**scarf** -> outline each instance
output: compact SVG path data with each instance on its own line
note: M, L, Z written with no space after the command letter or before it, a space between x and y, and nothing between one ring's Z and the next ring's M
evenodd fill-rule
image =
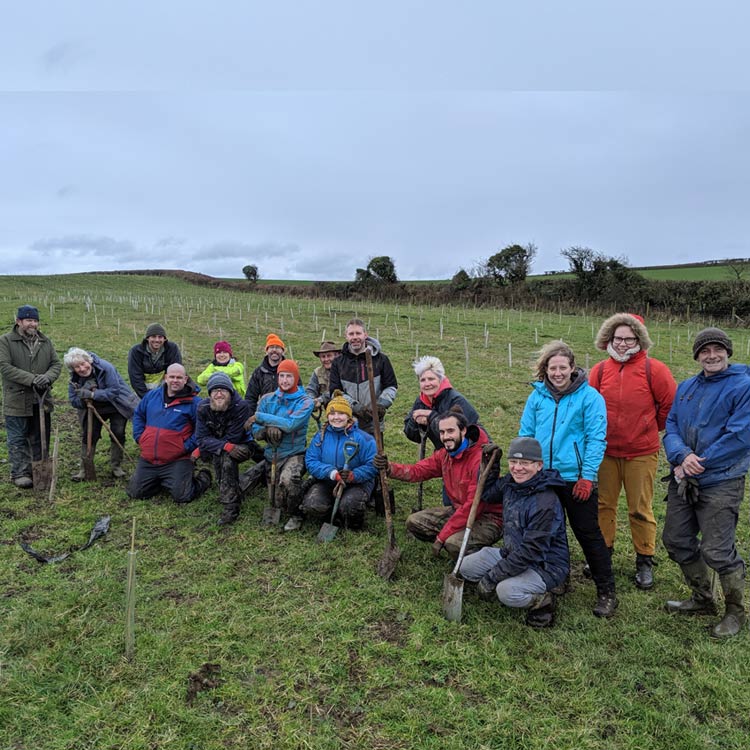
M611 342L607 346L607 352L611 358L620 363L627 362L630 358L636 354L641 350L640 345L637 344L634 348L630 349L623 355L618 354L614 348Z
M451 452L452 451L447 451L450 456L454 458L458 456L465 450L469 447L469 439L465 437L460 445L455 451Z

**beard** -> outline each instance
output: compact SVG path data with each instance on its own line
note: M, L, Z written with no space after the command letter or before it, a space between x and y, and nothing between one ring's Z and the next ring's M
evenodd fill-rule
M230 406L231 400L229 399L218 400L211 396L210 403L210 409L215 412L226 412Z

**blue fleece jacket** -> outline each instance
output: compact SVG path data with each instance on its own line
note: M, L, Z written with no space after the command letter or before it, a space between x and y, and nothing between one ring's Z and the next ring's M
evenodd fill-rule
M373 463L373 459L376 453L376 446L374 438L357 427L356 423L345 429L332 427L328 425L314 436L306 452L306 464L308 472L318 480L330 479L330 475L333 470L341 470L345 464L344 445L347 441L355 441L359 447L358 451L349 464L349 469L354 472L355 483L362 484L375 479L378 472Z
M253 435L255 439L262 428L271 426L280 428L283 433L282 443L278 446L277 455L278 459L283 459L289 456L305 453L306 438L309 420L314 408L314 400L307 396L304 389L299 384L294 392L286 393L279 388L272 392L261 397L255 413L256 421L253 427ZM273 454L273 449L269 444L264 451L265 458L271 461Z

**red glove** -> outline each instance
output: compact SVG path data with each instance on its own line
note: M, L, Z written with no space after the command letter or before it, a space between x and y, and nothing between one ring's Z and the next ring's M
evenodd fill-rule
M235 444L228 442L224 444L223 449L225 451L229 453L235 448Z
M341 475L337 470L333 476L333 480L338 483L344 483L344 480Z
M190 460L194 463L198 461L200 457L200 447L199 449L198 447L194 449L190 455Z
M575 484L572 491L573 497L577 500L581 502L587 501L591 496L593 489L593 483L591 480L583 479L579 479Z
M355 479L354 472L348 469L346 470L340 470L339 475L344 482L349 483L354 483Z

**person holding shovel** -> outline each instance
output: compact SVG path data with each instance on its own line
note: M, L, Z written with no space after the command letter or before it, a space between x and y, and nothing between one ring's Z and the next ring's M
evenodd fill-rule
M432 552L437 557L444 548L454 559L459 554L478 481L483 446L490 443L483 428L470 424L462 412L458 409L444 413L436 419L442 446L429 457L410 465L390 463L385 455L376 455L374 462L376 469L385 469L390 477L415 483L438 477L443 478L446 493L452 505L425 509L408 515L406 529L419 540L432 543ZM472 552L491 545L500 538L502 531L502 507L482 501L479 506L467 549Z
M284 359L278 363L277 370L278 387L272 392L261 397L254 415L245 423L251 425L253 438L267 441L265 457L268 468L268 483L278 507L286 510L290 517L284 527L285 532L300 529L303 520L300 508L303 491L302 477L305 471L305 451L308 425L315 403L307 394L299 383L299 370L296 361ZM272 486L271 476L275 481L277 486Z
M363 528L367 502L373 489L377 472L373 462L376 451L375 441L371 436L358 428L348 402L338 390L333 395L326 408L326 423L312 440L306 452L305 459L307 470L316 481L306 490L302 503L302 514L309 519L322 520L329 515L334 504L334 495L340 491L339 513L345 527L356 530Z
M32 469L32 460L36 462L48 455L52 411L53 405L49 390L60 374L62 366L52 342L39 329L39 310L31 305L23 305L18 308L13 329L0 337L0 370L3 386L3 413L6 427L11 480L18 488L29 489L33 488ZM42 441L42 421L46 438Z
M526 625L541 628L553 625L555 613L555 598L552 590L561 585L569 574L569 556L564 513L556 491L566 484L556 469L544 470L541 445L535 438L521 437L512 440L508 449L509 473L486 486L482 499L487 502L503 504L503 548L488 546L464 558L459 573L465 580L478 582L477 591L484 598L497 597L505 606L527 610Z
M122 478L126 475L121 465L126 437L126 427L140 401L138 397L127 384L114 365L93 353L77 347L71 347L64 356L63 362L70 372L68 391L69 402L77 410L82 433L81 456L81 467L72 476L73 481L82 481L87 478L83 462L87 457L92 459L105 422L109 422L110 440L110 468L114 478ZM88 455L88 430L91 422L91 456ZM88 419L89 406L95 410L94 419Z

